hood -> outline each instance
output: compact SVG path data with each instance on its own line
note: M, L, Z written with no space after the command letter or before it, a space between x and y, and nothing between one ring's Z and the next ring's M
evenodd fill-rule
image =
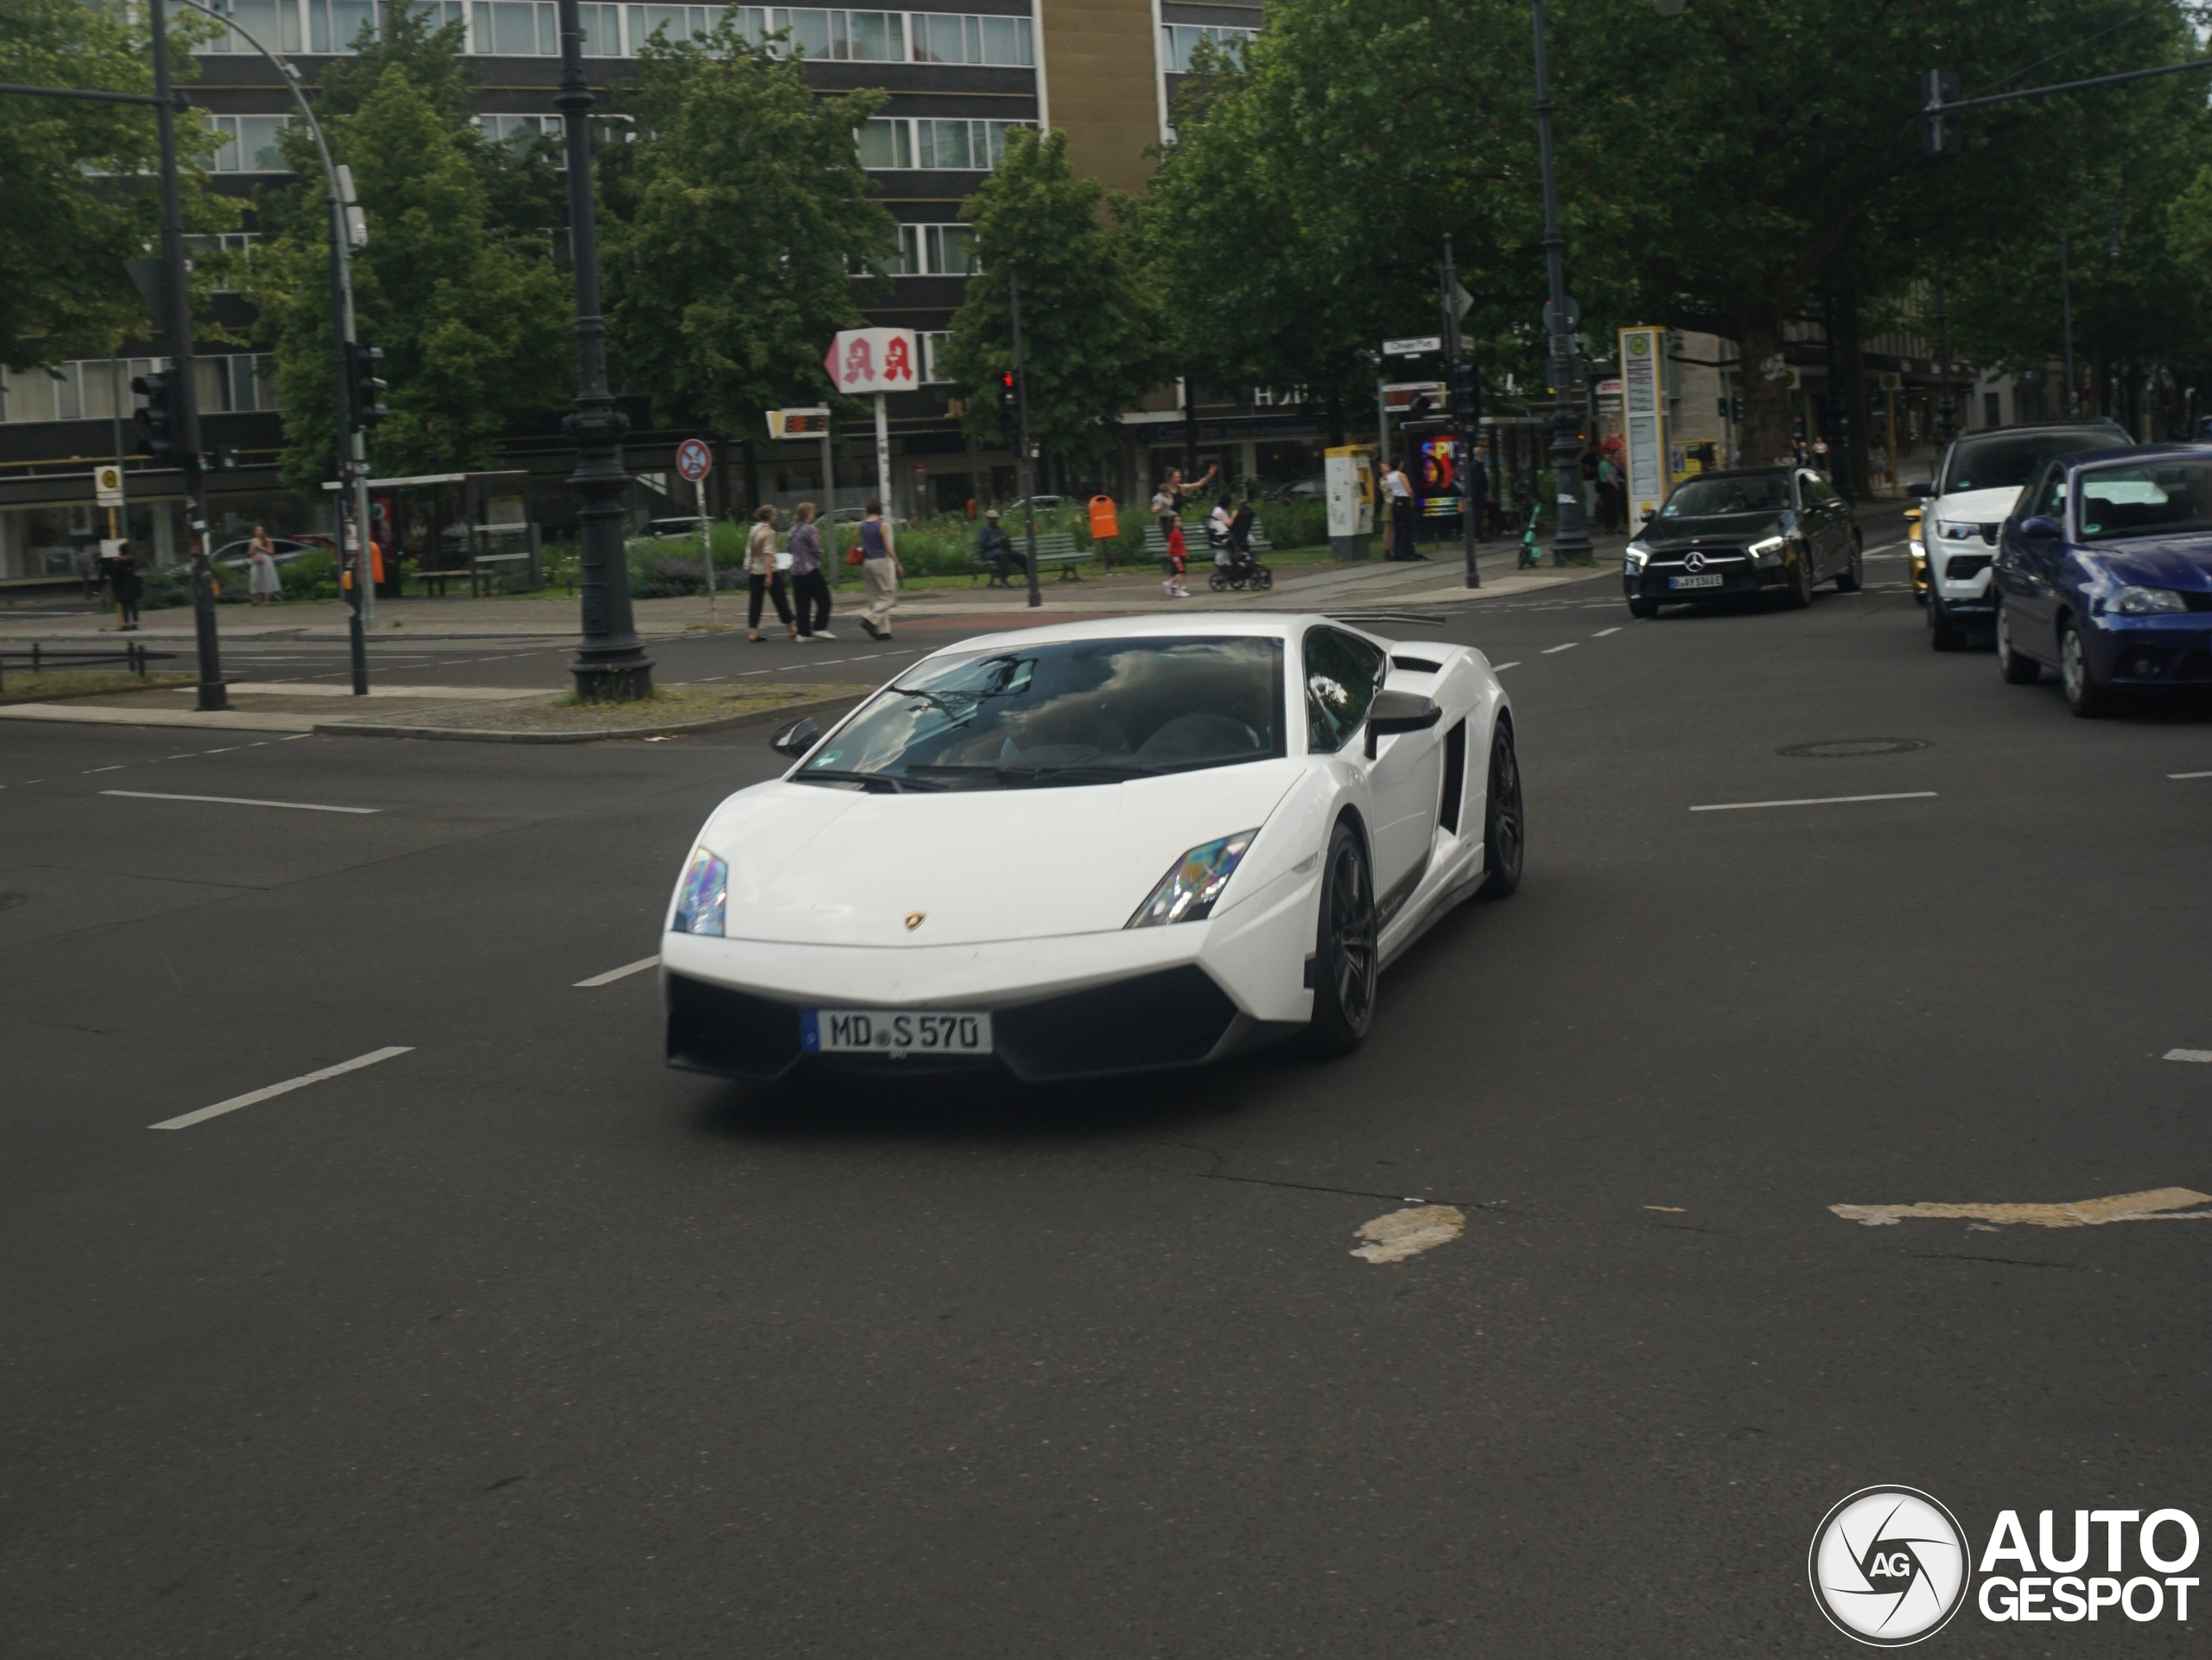
M1650 521L1636 539L1652 548L1674 547L1692 544L1738 545L1771 535L1791 517L1787 512L1764 514L1738 513Z
M2000 525L2011 515L2024 487L2012 486L1961 492L1944 496L1929 504L1926 518L1938 521L1994 526Z
M1263 824L1301 769L1295 761L1274 760L1115 785L890 795L778 781L731 797L712 817L700 839L729 865L726 932L731 938L784 943L886 947L965 944L1119 930L1181 855L1196 844ZM904 919L915 913L925 919L910 931Z
M2171 589L2187 593L2212 594L2212 536L2168 539L2149 538L2106 544L2091 544L2081 548L2082 554L2095 562L2117 582Z

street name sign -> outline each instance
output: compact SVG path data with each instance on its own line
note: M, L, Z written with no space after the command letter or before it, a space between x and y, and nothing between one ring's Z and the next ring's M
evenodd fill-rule
M1436 353L1442 350L1443 343L1440 336L1422 336L1387 340L1382 342L1382 353L1387 356L1411 356Z

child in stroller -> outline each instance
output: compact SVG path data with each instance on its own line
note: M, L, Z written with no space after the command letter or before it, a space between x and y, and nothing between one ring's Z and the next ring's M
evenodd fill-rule
M1208 582L1214 591L1251 588L1256 591L1272 588L1272 571L1253 559L1249 544L1254 514L1248 501L1232 518L1228 510L1228 499L1224 497L1217 505L1208 524L1208 534L1215 566Z

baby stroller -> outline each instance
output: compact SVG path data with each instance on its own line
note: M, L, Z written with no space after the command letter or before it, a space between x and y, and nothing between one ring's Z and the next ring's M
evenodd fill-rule
M1253 559L1248 548L1239 545L1217 526L1209 525L1209 540L1214 557L1214 568L1209 577L1210 588L1217 592L1228 589L1262 591L1271 589L1273 582L1272 570Z

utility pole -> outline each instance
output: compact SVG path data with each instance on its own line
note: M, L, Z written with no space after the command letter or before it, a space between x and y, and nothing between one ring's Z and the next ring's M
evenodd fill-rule
M580 0L558 0L562 68L555 105L563 113L569 213L579 378L575 410L563 423L577 451L577 465L569 481L579 497L578 524L582 645L570 667L579 697L587 702L627 702L652 695L652 664L635 633L624 537L622 497L629 481L621 451L627 423L610 393L599 280L588 114L594 101L582 67Z
M2062 287L2062 308L2063 380L2062 414L2065 419L2073 420L2078 417L2070 298L2070 273L2069 263L2069 237L2063 232L2060 239L2060 270Z
M1947 445L1954 436L1955 408L1951 385L1951 363L1948 332L1948 308L1945 285L1939 276L1936 287L1939 354L1938 441Z
M1037 544L1025 366L1019 315L1018 261L1008 260L1010 319L1018 425L1018 479L1023 499L1026 525L1028 607L1036 607L1042 606L1039 583Z
M1535 90L1548 303L1550 374L1554 390L1550 452L1554 474L1556 520L1553 549L1554 565L1585 563L1593 557L1585 516L1580 474L1581 446L1573 393L1577 373L1573 336L1580 313L1571 308L1566 288L1563 266L1564 238L1559 225L1552 118L1542 0L1531 0Z
M227 709L227 692L221 674L207 520L200 467L200 435L178 173L173 94L165 0L149 0L162 192L162 331L170 359L175 456L183 474L188 508L188 546L193 591L198 668L197 707L205 712Z
M1444 257L1440 286L1447 370L1446 398L1452 424L1460 490L1465 586L1472 590L1481 587L1477 559L1478 500L1471 488L1475 464L1475 444L1479 433L1479 410L1475 400L1477 367L1464 361L1457 296L1458 285L1450 233L1444 236Z

